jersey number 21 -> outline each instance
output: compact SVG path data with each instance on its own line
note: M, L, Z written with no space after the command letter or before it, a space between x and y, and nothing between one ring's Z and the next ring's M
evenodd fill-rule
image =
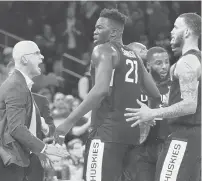
M137 83L138 81L138 65L137 61L128 59L126 59L126 64L130 66L130 68L127 72L125 76L125 82L133 83ZM135 76L133 76L133 71L135 74Z

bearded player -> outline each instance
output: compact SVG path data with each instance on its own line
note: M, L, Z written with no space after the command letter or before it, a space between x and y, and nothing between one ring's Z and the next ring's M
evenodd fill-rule
M167 117L171 133L166 142L158 159L155 180L160 181L170 180L171 181L196 181L200 180L201 158L201 62L201 53L199 50L198 43L201 32L201 16L194 13L186 13L179 16L175 21L173 30L171 32L171 47L174 52L181 47L182 56L180 58L171 68L170 74L171 76L171 85L169 99L169 106L164 108L151 109L139 101L138 102L141 108L137 109L125 109L131 112L124 115L129 117L126 121L132 121L136 120L134 127L140 123L157 118L164 118L162 121Z
M166 121L156 120L156 124L152 127L151 127L147 138L143 144L138 147L134 148L131 152L130 161L128 166L127 171L132 179L133 180L140 181L144 180L145 181L153 181L155 177L156 164L158 159L158 157L165 140L169 134L168 126ZM131 43L129 47L133 50L144 59L146 65L149 72L152 76L159 90L161 95L161 99L162 103L161 106L166 106L168 103L168 98L170 82L170 78L169 73L170 67L169 56L167 52L164 48L160 47L153 47L146 51L143 45L141 46L137 43ZM155 104L150 98L148 101L148 96L143 92L141 96L140 100L148 105L152 108L156 108L153 106L160 106ZM142 47L142 49L138 48Z

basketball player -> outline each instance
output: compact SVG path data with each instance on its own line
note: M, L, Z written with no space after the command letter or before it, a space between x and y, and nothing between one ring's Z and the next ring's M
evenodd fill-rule
M139 101L137 101L142 108L136 109L125 109L131 112L124 115L131 117L126 120L128 121L136 120L133 126L148 120L156 118L167 118L172 133L169 136L158 159L156 173L155 181L164 181L168 180L173 181L200 181L201 155L201 90L201 53L198 47L198 41L201 34L201 17L194 13L186 13L180 15L175 21L173 30L171 32L171 47L173 51L180 47L181 47L182 56L180 58L171 68L171 85L169 99L169 106L164 108L152 109L149 108L144 104Z
M135 108L138 106L136 99L140 97L141 93L140 86L141 82L145 86L151 96L160 101L160 95L156 86L151 77L146 70L140 58L132 51L122 43L122 36L126 17L115 9L104 9L101 13L99 18L96 23L94 34L94 42L96 45L92 53L91 72L93 87L87 96L79 106L69 116L57 129L57 136L60 132L66 134L76 121L92 109L91 122L91 131L86 146L85 163L84 174L85 180L108 181L122 180L122 173L127 154L131 147L140 143L140 128L131 128L130 123L127 123L124 116L125 108L129 106Z
M147 138L144 143L139 146L137 146L131 151L130 156L130 161L128 166L127 171L132 180L140 181L144 180L145 181L154 181L157 160L163 144L169 133L167 122L165 121L156 120L156 125L150 128L150 131ZM146 62L148 71L152 76L160 92L161 96L161 100L164 106L168 105L167 104L169 90L170 80L169 71L170 69L169 56L167 52L164 48L158 47L153 47L146 51L146 56L143 53L143 58L146 57L145 62ZM148 96L143 92L141 95L141 101L154 108L154 104L152 100L148 100ZM141 55L142 49L141 51L138 49L139 45L137 47L133 42L133 47L130 48Z

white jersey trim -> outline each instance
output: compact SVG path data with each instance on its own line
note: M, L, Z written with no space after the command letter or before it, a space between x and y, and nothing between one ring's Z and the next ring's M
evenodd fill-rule
M100 141L102 140L97 139L93 140L92 139L88 155L87 164L86 177L86 181L102 181L102 165L103 159L104 147L104 143Z
M163 164L163 165L160 176L160 181L177 181L177 178L178 174L181 164L182 161L185 154L186 149L187 145L187 142L178 140L172 140L169 147L165 160Z

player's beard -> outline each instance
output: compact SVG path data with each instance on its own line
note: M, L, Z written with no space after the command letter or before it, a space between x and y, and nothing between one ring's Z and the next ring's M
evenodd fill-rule
M184 44L183 32L181 32L175 39L173 43L171 39L171 47L174 54L176 55L180 54L182 50L181 50Z
M169 75L168 76L168 71L166 76L162 78L159 73L156 73L158 72L151 67L150 72L152 76L156 83L159 83L164 81L167 80Z

